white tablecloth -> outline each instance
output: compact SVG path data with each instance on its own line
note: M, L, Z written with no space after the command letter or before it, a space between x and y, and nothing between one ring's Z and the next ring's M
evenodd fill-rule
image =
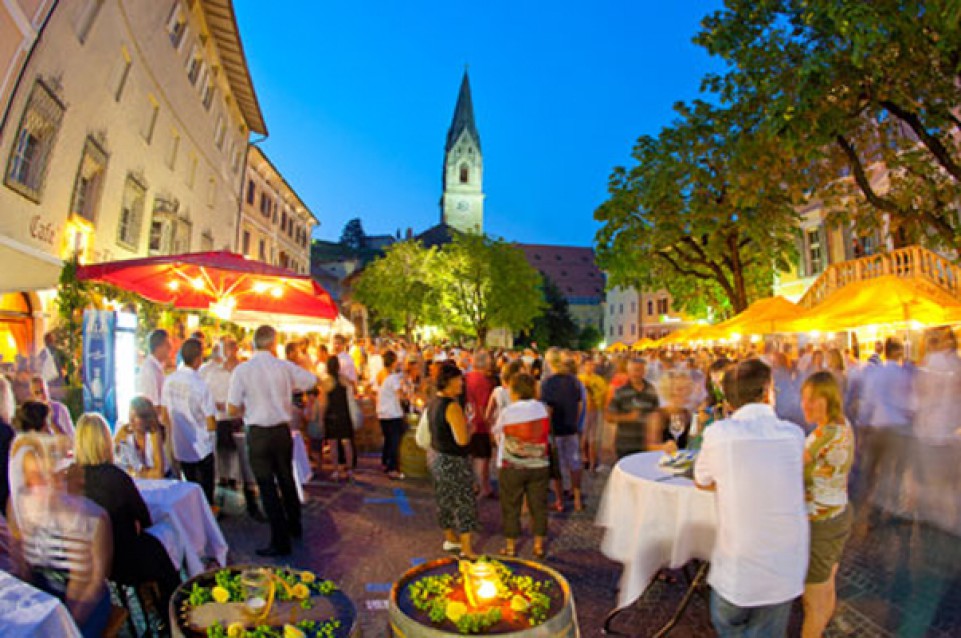
M596 522L606 529L600 549L606 556L624 565L619 592L618 607L629 605L641 595L659 569L664 567L679 568L692 559L709 560L714 545L717 525L714 494L696 489L690 479L672 476L657 466L663 452L650 452L631 455L622 459L613 470L604 491Z
M32 636L54 636L68 638L79 638L81 634L65 605L57 598L30 585L3 571L0 571L0 637L21 638Z
M228 546L199 485L188 481L134 479L150 511L154 524L148 531L158 538L164 545L176 567L185 564L189 575L194 576L204 571L203 558L214 558L222 566L226 565Z
M306 502L303 485L311 480L312 476L312 469L304 439L300 431L292 431L293 455L293 474L299 497L302 503Z

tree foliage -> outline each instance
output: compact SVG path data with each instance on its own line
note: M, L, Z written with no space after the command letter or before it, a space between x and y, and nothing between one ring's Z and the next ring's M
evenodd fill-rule
M363 228L361 219L357 218L353 218L346 223L341 235L340 242L343 245L353 250L361 250L365 246L366 234Z
M415 239L392 244L386 250L384 256L373 261L363 270L353 290L357 300L372 309L382 321L389 323L394 329L402 330L409 338L415 328L429 323L437 317L439 300L439 278L440 262L436 248L426 248Z
M757 133L779 142L785 156L783 180L805 186L813 200L820 201L836 222L853 222L860 231L871 231L886 223L897 243L922 243L934 248L961 248L957 209L961 194L961 149L957 138L960 122L957 108L961 101L961 4L956 0L905 0L874 2L849 0L726 0L724 8L708 16L696 41L728 63L727 72L706 78L704 88L717 94L722 101L752 114L758 121Z
M515 331L528 329L545 306L540 288L540 274L529 265L520 249L502 240L471 233L457 233L450 244L442 249L440 288L441 305L447 323L477 338L478 342L484 343L490 328L505 328Z
M545 304L543 312L534 319L529 334L529 341L548 346L555 346L564 348L577 347L579 332L576 324L570 313L569 303L557 285L547 276L541 275L541 287Z
M783 267L794 250L794 228L797 217L793 207L797 194L773 177L768 169L780 160L777 147L754 135L754 123L737 110L717 108L701 101L675 105L679 118L656 137L640 136L633 152L634 166L615 168L609 182L610 198L599 207L594 217L603 224L596 238L599 265L608 272L610 285L632 286L647 290L668 289L680 309L701 314L707 306L741 312L753 299L770 294L775 267Z

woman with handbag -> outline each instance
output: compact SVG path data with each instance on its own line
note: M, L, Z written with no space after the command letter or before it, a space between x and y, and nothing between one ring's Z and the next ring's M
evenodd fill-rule
M338 357L330 357L326 364L328 375L323 381L323 388L326 398L324 413L324 434L329 443L335 469L332 475L333 480L338 481L343 477L349 482L353 481L353 469L356 457L354 443L354 425L351 418L349 388L340 377L340 363ZM345 454L343 459L339 459L337 447L343 446Z

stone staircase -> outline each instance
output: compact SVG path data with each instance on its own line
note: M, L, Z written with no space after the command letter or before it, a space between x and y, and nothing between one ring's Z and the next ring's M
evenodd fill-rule
M851 283L889 275L907 278L917 278L932 284L961 301L961 268L950 260L928 249L918 246L910 246L899 249L830 265L812 284L798 302L803 308L809 309L821 302L833 292Z

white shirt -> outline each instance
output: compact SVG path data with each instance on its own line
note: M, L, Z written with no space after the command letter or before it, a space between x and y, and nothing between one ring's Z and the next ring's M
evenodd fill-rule
M358 373L352 357L346 352L342 352L336 355L340 365L339 369L340 377L354 384L356 384L358 380Z
M228 392L227 403L245 409L244 419L248 426L267 427L289 423L291 419L292 396L295 391L306 391L317 384L317 377L310 372L288 361L278 359L272 353L262 350L255 352L250 360L239 365L234 369Z
M803 483L804 432L797 425L777 418L771 405L750 404L736 411L730 418L718 422L705 430L702 447L695 464L695 480L702 485L716 484L717 540L712 554L709 584L725 599L738 606L749 607L782 603L802 595L809 557L809 527Z
M202 460L214 452L214 432L208 431L206 419L217 415L213 398L208 387L197 371L187 366L182 366L168 377L164 385L162 404L167 411L172 426L172 440L174 456L178 461L192 463Z
M948 352L938 351L928 355L925 365L919 372L917 380L917 400L918 410L915 422L915 433L920 440L932 445L941 445L959 441L956 431L961 424L961 359L956 352Z
M208 385L215 404L220 404L224 406L223 409L217 408L216 418L221 421L229 418L226 411L227 398L232 371L226 369L223 362L209 361L200 367L199 372L200 375Z
M44 347L41 351L39 356L40 362L40 374L45 381L50 384L60 379L60 372L53 353L50 348Z
M862 377L862 389L860 410L861 420L858 425L880 427L906 427L911 425L914 410L913 377L911 370L895 362L889 361L880 366L874 365L866 367Z
M150 400L155 407L160 407L165 376L164 373L164 367L157 358L150 354L144 361L139 371L137 379L137 393L146 397Z
M367 366L368 379L376 386L376 381L380 372L384 367L382 354L373 354L368 357Z
M404 414L400 403L399 396L403 381L403 374L396 372L387 376L379 389L377 396L377 415L379 419L394 419L403 418Z

